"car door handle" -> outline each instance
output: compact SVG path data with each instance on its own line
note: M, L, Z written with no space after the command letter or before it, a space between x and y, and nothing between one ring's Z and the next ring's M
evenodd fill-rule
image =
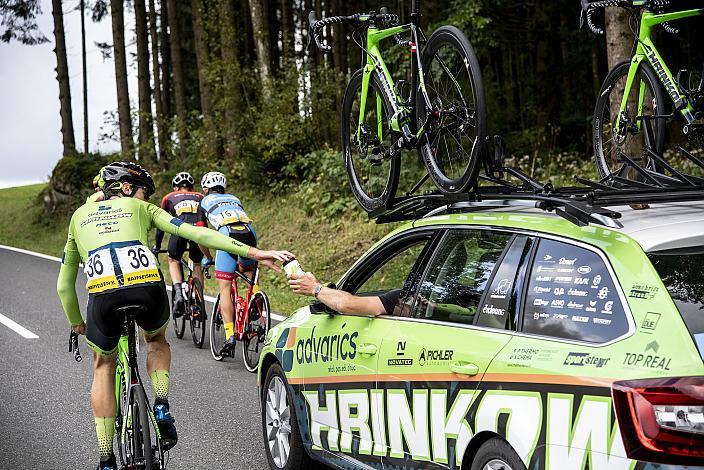
M471 363L455 362L451 362L449 366L451 371L458 374L473 376L477 375L479 371L479 367L476 365Z
M357 352L362 355L367 355L371 356L376 354L378 350L377 346L374 344L360 344L357 348Z

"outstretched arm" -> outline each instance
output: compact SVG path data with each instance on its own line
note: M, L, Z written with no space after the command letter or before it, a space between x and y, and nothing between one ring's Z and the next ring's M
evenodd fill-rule
M303 275L298 275L294 274L289 276L289 284L293 291L299 294L313 296L315 291L316 287L320 286L317 299L337 312L349 315L362 316L376 316L385 314L386 312L382 302L378 296L357 296L344 291L323 286L310 272Z
M62 260L62 262L57 281L57 291L66 316L69 322L72 327L79 327L84 323L80 311L78 299L75 288L75 283L77 276L80 258L75 241L73 238L71 228L69 228L69 233Z
M260 263L281 273L280 268L274 264L277 261L283 262L295 256L287 251L266 251L251 247L216 231L205 227L199 227L184 223L180 219L171 217L169 214L155 206L149 205L154 225L159 229L167 233L188 239L212 249L220 250L259 261Z

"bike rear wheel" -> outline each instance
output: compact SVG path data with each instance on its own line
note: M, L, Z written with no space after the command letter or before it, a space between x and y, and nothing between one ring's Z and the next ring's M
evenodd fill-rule
M248 318L243 339L243 359L245 367L249 372L257 372L262 347L267 334L271 326L271 314L270 305L267 294L262 291L258 291L251 298L247 312Z
M174 330L177 338L182 339L184 335L185 331L185 316L183 312L181 312L181 316L177 317L176 318L174 314L176 307L175 303L172 300L171 306L172 316L174 323ZM172 289L179 288L172 285ZM172 291L172 295L174 295L173 290Z
M659 172L661 167L647 154L643 120L636 120L637 116L665 115L666 100L665 94L654 72L649 65L641 62L630 90L625 112L621 117L620 130L616 131L616 122L620 113L620 107L625 91L625 87L631 61L625 61L616 65L610 72L602 85L595 107L593 125L593 141L597 170L602 178L612 174L630 179L641 180L642 178L636 171L628 169L624 164L623 153L640 167ZM651 119L654 138L654 152L661 157L664 146L666 127L665 119ZM639 97L642 91L643 97L639 108Z
M150 422L145 391L141 385L137 385L132 388L132 392L130 396L129 410L128 414L129 428L127 433L130 440L128 454L131 458L132 465L136 468L142 468L149 470L156 468L154 464L154 457L151 443Z
M209 332L210 351L213 358L217 361L222 361L223 357L220 353L223 344L225 340L225 332L221 314L220 311L220 296L218 295L212 311Z
M344 96L341 118L342 151L348 180L355 198L362 208L369 212L384 206L394 197L398 185L400 164L400 152L391 158L387 152L400 135L391 132L390 117L393 113L392 107L382 89L377 73L372 71L361 124L360 115L362 92L363 71L359 70L353 74Z
M190 309L189 313L190 319L190 327L194 344L199 348L202 348L205 336L206 326L206 311L205 302L203 294L203 286L201 281L197 278L193 278L190 295Z
M427 93L431 103L429 109L421 92L417 94L416 119L418 128L425 128L425 135L418 150L429 172L430 178L441 191L447 193L458 193L467 189L474 181L484 154L486 131L486 105L480 68L475 53L464 33L452 26L441 26L430 36L421 59Z

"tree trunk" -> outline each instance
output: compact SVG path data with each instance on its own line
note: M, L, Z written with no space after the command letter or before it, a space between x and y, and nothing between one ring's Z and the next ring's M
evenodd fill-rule
M87 155L89 151L89 142L88 135L89 131L88 120L88 102L87 79L87 68L86 45L85 22L85 0L80 0L81 28L82 60L82 71L83 93L83 110L84 144L83 152Z
M160 0L161 11L160 16L161 27L159 31L159 37L161 57L161 70L162 92L162 106L164 117L168 120L172 117L173 113L171 103L171 65L170 40L168 14L168 5L166 0Z
M217 133L213 119L212 101L212 89L208 79L208 73L210 65L210 61L204 21L204 5L202 0L191 0L195 48L198 73L201 108L203 114L204 126L206 134L205 139L206 151L209 157L217 157Z
M188 116L187 112L185 86L183 66L183 59L181 45L182 40L180 32L178 13L178 4L177 0L167 0L167 10L169 26L169 33L170 53L173 76L173 84L176 115L176 127L179 143L179 152L180 156L184 161L187 157L185 144L186 136L186 124Z
M271 77L271 58L269 52L269 37L268 24L266 16L266 0L249 0L253 31L257 54L257 61L262 88L262 93L265 100L268 100L270 95Z
M282 14L282 56L285 62L292 62L295 57L295 38L294 31L293 8L293 2L290 0L280 0L280 6Z
M149 0L149 25L152 54L152 71L154 79L154 97L156 112L157 135L159 163L163 168L166 163L166 157L167 133L162 99L159 58L159 47L157 18L157 14L155 8L155 0Z
M280 50L278 45L279 33L281 28L278 19L277 12L278 0L267 0L267 4L265 8L266 16L269 26L269 45L271 64L271 68L272 74L276 76L280 71Z
M124 29L124 5L122 0L110 0L112 25L114 60L118 109L118 114L120 134L121 150L123 159L130 159L134 157L134 148L132 132L132 125L130 111L130 104L128 88Z
M148 30L145 0L135 0L134 4L135 9L138 76L139 125L139 158L144 162L155 162L156 158L153 135L153 124L151 108L151 89L150 84Z
M220 37L221 45L221 57L223 64L223 100L222 104L225 120L223 127L225 146L225 154L232 162L238 153L237 118L242 109L242 101L241 84L238 78L241 72L238 57L239 46L238 29L235 20L232 0L219 0Z
M63 20L62 0L52 0L52 11L54 23L55 49L54 49L57 59L57 65L56 70L59 87L60 112L62 125L61 129L63 146L63 155L71 155L76 153L74 131L72 117L70 86Z

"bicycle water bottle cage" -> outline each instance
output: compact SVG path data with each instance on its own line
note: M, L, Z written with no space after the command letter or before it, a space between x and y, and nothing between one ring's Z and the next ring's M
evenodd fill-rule
M678 85L687 97L695 110L695 119L702 119L704 116L704 67L702 72L691 72L685 68L678 71L677 78Z
M399 101L399 105L404 106L410 106L410 97L411 85L407 81L403 79L399 79L396 83L396 91Z

